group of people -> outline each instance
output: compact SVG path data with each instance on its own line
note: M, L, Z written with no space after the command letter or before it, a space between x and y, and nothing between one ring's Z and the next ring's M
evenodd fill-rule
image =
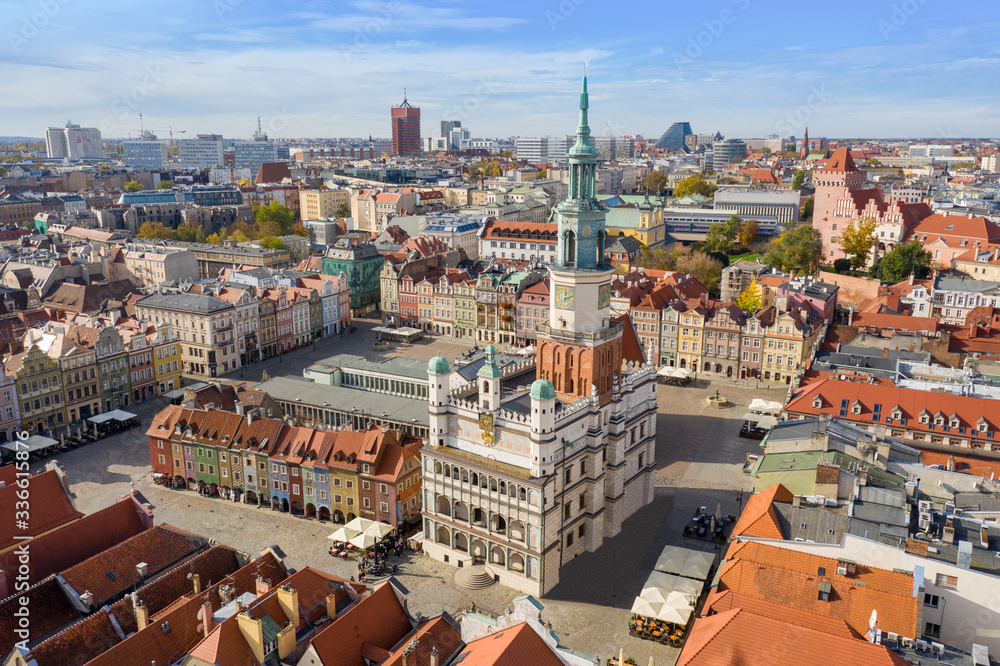
M407 547L403 536L387 537L381 544L375 545L367 554L363 554L358 557L358 582L364 581L366 576L380 576L385 574L396 575L398 571L397 559L404 554ZM390 555L392 559L392 565L388 562Z

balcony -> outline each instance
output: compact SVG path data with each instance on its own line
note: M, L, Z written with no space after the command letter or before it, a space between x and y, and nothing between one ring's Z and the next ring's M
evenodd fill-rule
M624 324L620 322L612 322L609 329L595 332L582 332L566 331L559 329L554 329L547 323L540 323L537 327L537 332L555 338L576 341L600 341L612 338L622 332L624 328Z

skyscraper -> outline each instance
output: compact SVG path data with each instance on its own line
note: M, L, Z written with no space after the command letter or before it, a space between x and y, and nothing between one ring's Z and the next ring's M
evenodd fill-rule
M420 125L420 108L411 106L408 102L404 93L404 99L401 105L391 108L392 140L392 156L419 156L422 152Z
M689 122L674 122L661 136L657 141L655 145L656 148L663 148L675 151L691 152L686 143L686 137L693 134Z
M424 503L423 522L424 550L429 556L465 569L459 574L471 582L495 580L531 595L545 594L559 583L560 567L578 554L597 550L605 540L620 533L623 521L652 500L656 426L655 369L630 356L623 343L626 323L613 318L610 308L612 266L604 264L605 212L596 196L597 151L590 139L587 85L584 77L576 141L569 152L569 194L552 212L558 227L558 258L550 270L553 300L548 323L538 326L537 380L527 389L501 388L527 369L515 363L501 364L491 343L487 348L484 363L470 383L453 384L449 362L439 354L428 365L430 439L422 450Z
M47 154L49 158L62 158L75 159L98 158L104 157L104 150L100 131L96 128L84 128L79 125L68 122L64 127L51 127L46 129L46 142Z

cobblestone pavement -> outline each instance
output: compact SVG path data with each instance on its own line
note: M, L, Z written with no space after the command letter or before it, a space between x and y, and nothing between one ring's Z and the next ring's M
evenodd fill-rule
M565 646L605 659L624 647L627 655L644 665L652 655L660 665L674 662L679 651L627 636L630 607L666 543L714 551L715 545L681 535L696 508L704 505L711 513L719 503L724 514L738 514L750 482L741 469L747 452L759 449L758 442L737 437L743 413L752 397L781 400L785 391L700 383L684 387L660 386L655 501L626 520L621 533L606 542L597 552L583 554L564 564L561 583L543 598L543 619L549 621ZM308 565L346 577L357 572L353 562L329 557L326 536L334 529L328 524L276 513L272 510L201 497L193 492L169 490L151 483L147 441L139 428L58 456L65 469L79 509L89 513L104 507L129 490L130 481L155 507L155 520L205 535L245 552L255 553L269 544L278 544L288 555L288 565L298 568ZM453 568L424 557L410 556L400 563L400 581L409 589L412 612L430 616L444 611L455 612L472 604L489 612L502 612L518 592L497 584L479 592L461 589L452 582ZM428 359L440 350L451 359L463 348L451 341L425 340L413 345L400 345L388 353ZM338 351L365 353L363 340L347 349L322 348L317 356L303 353L301 358L280 363L282 373L301 377L301 367ZM722 409L708 407L703 400L718 388L732 405ZM135 406L145 425L163 403L159 400Z

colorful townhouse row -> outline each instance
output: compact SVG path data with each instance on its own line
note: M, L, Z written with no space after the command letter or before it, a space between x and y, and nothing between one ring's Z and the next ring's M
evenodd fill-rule
M420 439L376 426L364 431L326 431L286 424L282 420L210 409L190 409L174 404L156 414L147 432L153 472L170 478L172 487L199 491L306 517L345 522L359 516L398 527L419 522L421 509Z
M113 324L99 320L94 327L52 320L27 330L18 344L3 358L0 376L0 440L13 440L21 429L33 433L49 433L97 414L128 406L180 387L181 347L178 335L171 325L122 317Z
M343 275L311 274L293 277L266 269L235 270L223 269L218 282L205 282L191 285L187 292L151 294L133 301L137 315L155 322L171 323L180 334L182 370L187 374L209 377L224 375L240 368L345 331L352 321L348 284Z

